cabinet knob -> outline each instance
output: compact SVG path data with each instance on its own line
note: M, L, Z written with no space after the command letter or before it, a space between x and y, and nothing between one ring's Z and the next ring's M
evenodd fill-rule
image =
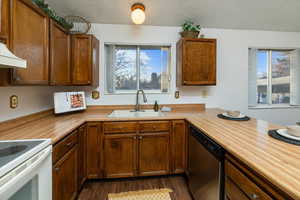
M138 138L135 136L132 138L136 140Z
M156 129L156 126L153 126L153 129Z
M256 194L250 194L250 198L254 200L258 200L259 198L260 197Z
M55 167L55 171L59 171L61 169L57 167L56 169Z
M143 137L141 136L139 136L140 141Z
M72 145L72 142L68 143L67 142L66 146L69 147Z

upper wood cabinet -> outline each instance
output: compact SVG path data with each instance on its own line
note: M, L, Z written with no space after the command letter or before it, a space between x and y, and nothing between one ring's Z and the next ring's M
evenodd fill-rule
M177 87L182 86L212 85L216 85L216 39L181 39L177 44Z
M71 83L71 37L69 33L63 28L55 22L52 20L50 20L50 85L70 85Z
M95 86L99 85L99 41L92 35L72 35L72 85L91 85Z
M47 15L43 12L29 0L11 0L10 5L11 25L9 42L11 51L17 56L26 60L27 60L27 69L14 69L13 72L12 83L19 85L48 85L49 77L48 78L49 64L49 19Z
M8 39L9 31L9 0L0 0L0 42L2 42L6 43Z

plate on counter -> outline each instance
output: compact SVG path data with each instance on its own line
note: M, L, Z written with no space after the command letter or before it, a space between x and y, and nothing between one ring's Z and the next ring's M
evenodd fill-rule
M300 141L300 137L297 137L289 134L287 130L288 129L279 129L275 131L277 132L277 133L282 136L286 138L291 139L298 141Z
M218 114L217 116L222 119L236 121L247 121L251 119L248 117L248 116L240 114L238 117L232 117L229 115L225 113L221 113L223 114Z
M240 115L235 117L230 115L229 115L226 113L222 113L223 116L230 118L237 119L241 119L246 117L246 115L240 114L238 114Z

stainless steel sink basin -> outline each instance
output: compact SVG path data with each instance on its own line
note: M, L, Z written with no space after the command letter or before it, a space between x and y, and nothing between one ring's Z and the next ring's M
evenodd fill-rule
M156 112L153 110L144 110L140 111L126 110L114 110L113 112L108 115L108 117L113 118L136 118L153 117L159 117L164 116L164 113L160 112Z

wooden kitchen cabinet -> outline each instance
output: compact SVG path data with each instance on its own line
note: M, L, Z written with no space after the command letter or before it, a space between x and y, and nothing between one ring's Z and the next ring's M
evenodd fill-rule
M78 179L77 173L78 151L78 147L76 144L72 149L61 158L53 167L53 199L56 200L73 200L76 198L77 194L77 177Z
M172 157L172 171L177 174L180 173L184 173L186 169L187 165L187 137L186 124L185 120L174 120L172 123L172 134L171 138L172 145L171 143Z
M27 69L14 69L12 76L12 83L16 85L48 85L49 79L49 17L40 9L29 0L10 0L10 12L11 18L9 44L11 51L17 56L26 60L27 60Z
M103 147L104 155L104 169L105 177L110 178L131 177L136 176L137 165L136 162L136 155L137 153L136 148L137 138L136 134L124 134L120 135L105 135L104 140L104 149Z
M99 41L92 35L83 34L85 35L72 35L72 85L91 85L95 86L99 85Z
M276 188L267 180L260 176L254 171L249 168L238 160L227 153L225 163L225 192L226 200L249 200L247 199L272 200L274 199L279 200L292 200L292 198L288 196L283 192L277 188Z
M87 177L88 179L92 179L101 178L102 176L102 168L101 157L102 151L101 153L102 141L102 124L97 122L89 122L87 125L87 138L86 136L87 142L87 148L86 159L87 165L86 163L87 171Z
M177 42L177 87L184 86L211 85L216 85L216 39L197 39L183 38Z
M9 33L9 0L0 0L0 42L6 43L8 39Z
M71 85L71 37L69 33L62 27L54 21L50 19L50 85Z
M162 175L169 174L170 170L170 153L169 149L170 147L169 142L170 142L169 138L170 136L168 132L164 132L166 133L148 133L142 134L138 136L139 142L139 155L138 159L139 165L139 175L143 176L156 175Z
M86 125L87 124L83 125L78 129L78 189L79 191L82 187L87 178L87 168L86 164L87 146L87 127Z

